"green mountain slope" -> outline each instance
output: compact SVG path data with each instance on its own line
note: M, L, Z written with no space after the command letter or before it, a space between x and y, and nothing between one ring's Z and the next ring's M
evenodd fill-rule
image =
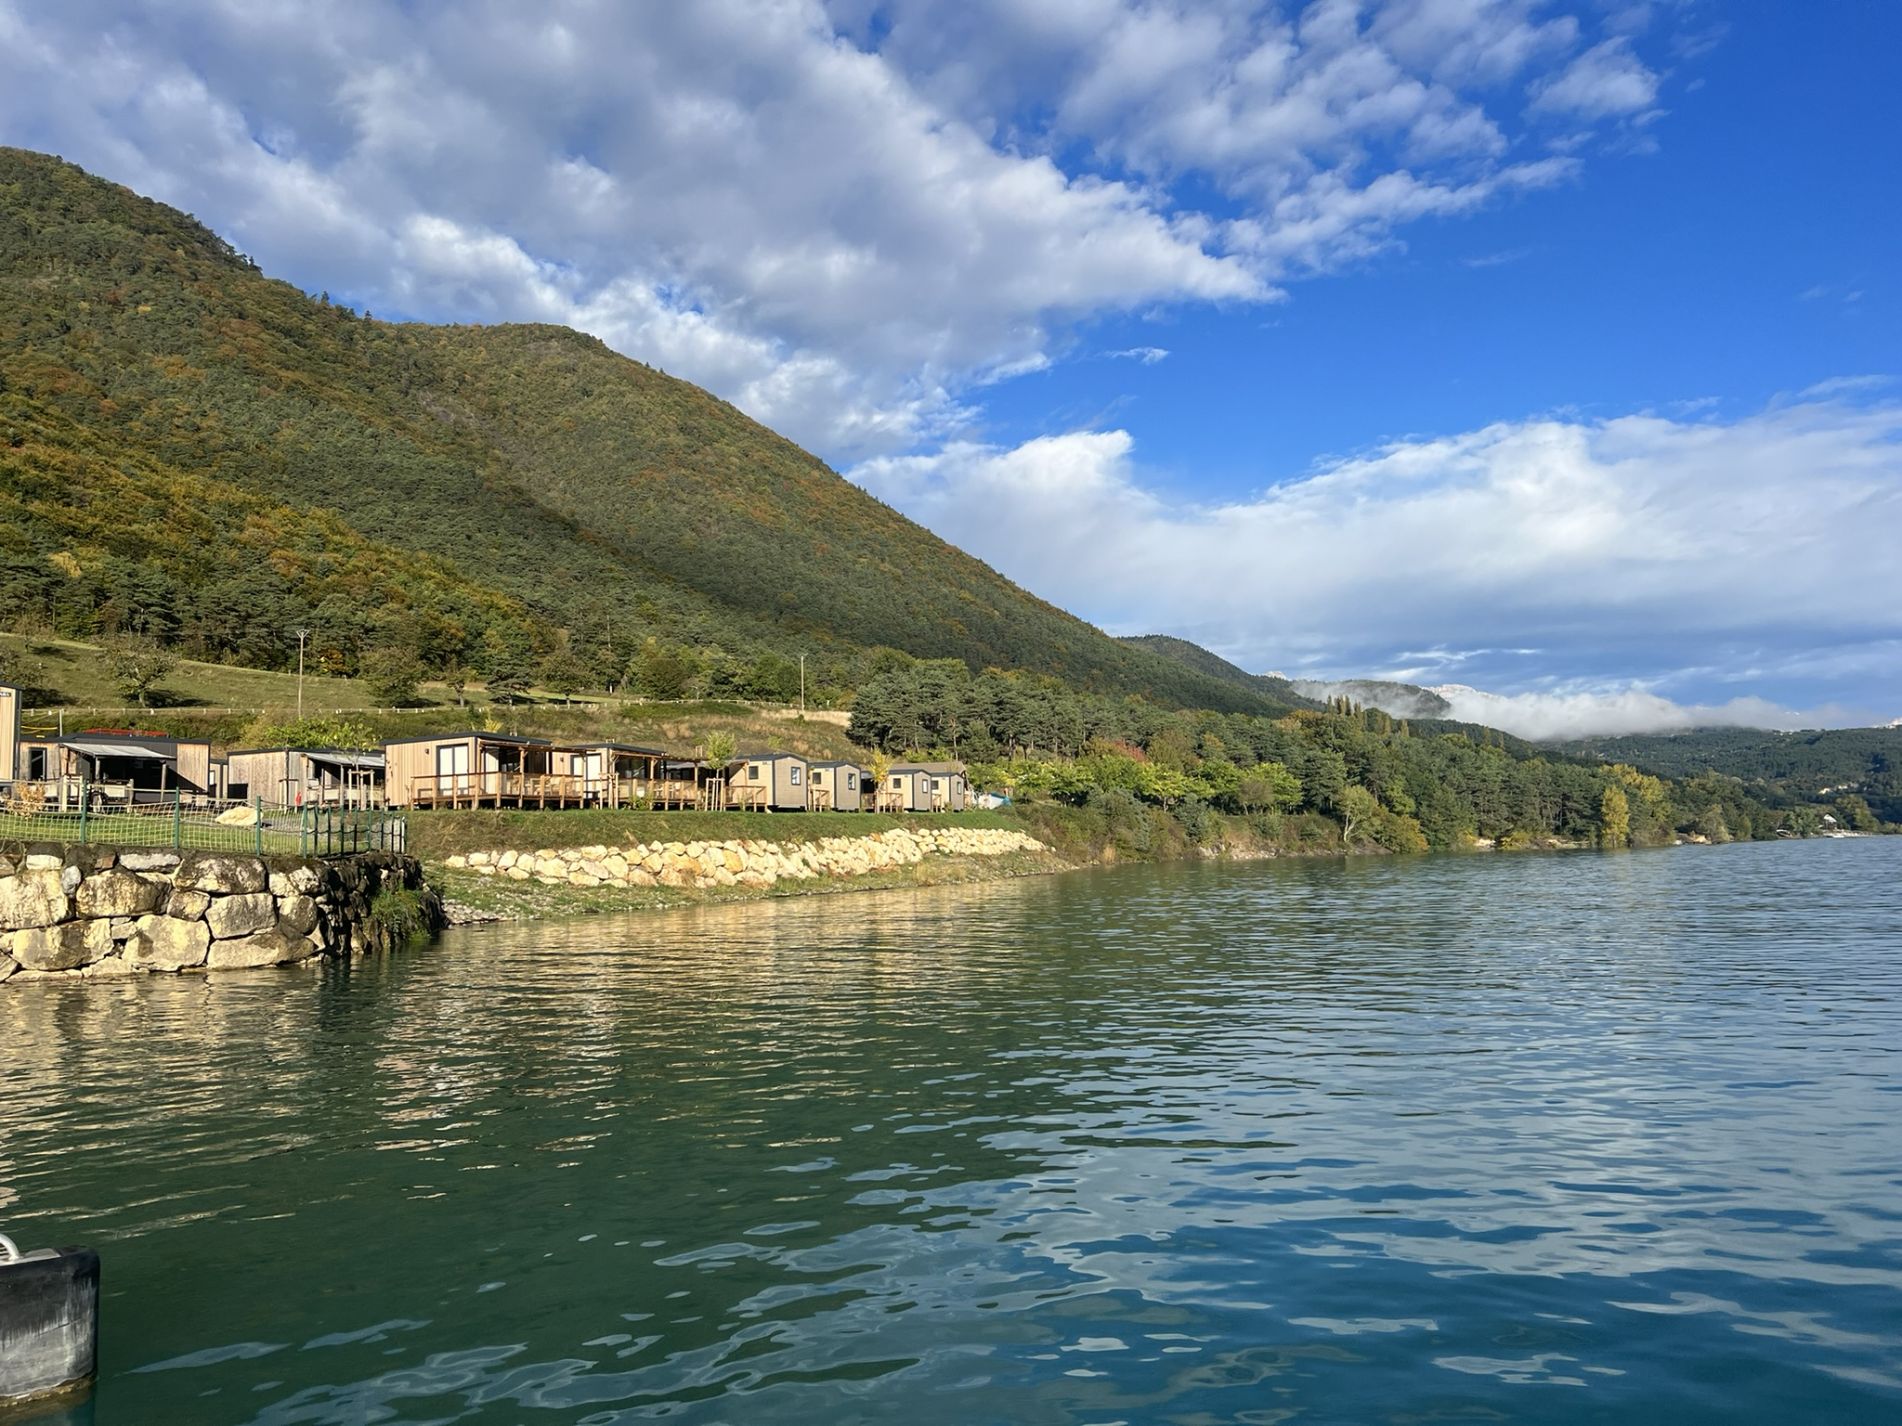
M1862 795L1883 821L1902 822L1902 728L1861 728L1792 732L1723 728L1668 734L1612 736L1583 739L1553 745L1553 750L1567 756L1627 763L1660 776L1685 779L1712 772L1739 779L1759 795L1809 801L1847 794Z
M740 692L797 674L789 655L809 652L816 689L854 687L881 648L1053 675L1081 688L1189 705L1266 712L1271 697L1106 637L914 525L722 401L566 329L536 326L444 327L376 322L274 281L191 218L44 155L0 148L0 610L0 620L72 634L145 633L204 656L281 667L295 654L294 627L308 627L323 668L352 674L371 650L398 649L430 670L564 662L591 683L615 680L649 641L687 646Z
M1323 706L1323 700L1305 694L1295 682L1273 675L1253 674L1190 641L1173 636L1152 634L1139 636L1126 636L1120 639L1121 644L1171 660L1206 676L1259 692L1278 703L1294 708L1318 708Z

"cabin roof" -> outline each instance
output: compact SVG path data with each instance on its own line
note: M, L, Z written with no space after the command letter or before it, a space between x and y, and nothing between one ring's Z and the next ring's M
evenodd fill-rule
M736 755L736 760L770 762L786 760L808 763L808 760L796 754L781 752L755 751L746 751Z
M171 762L176 761L178 744L174 740L119 737L100 735L83 735L59 739L57 745L88 756L130 758Z
M552 742L548 739L525 736L467 730L458 732L449 732L386 740L385 747L412 744L461 741L472 739L482 742L527 747L553 747Z
M282 753L298 753L317 761L330 762L345 766L382 768L386 763L382 752L313 747L277 746L260 748L234 749L227 754L225 761L232 757Z
M586 741L562 745L562 749L568 751L607 751L624 752L662 758L674 756L665 750L646 746L607 741Z
M964 764L957 762L924 762L918 763L895 765L889 770L894 773L924 773L936 775L963 775L966 770Z
M809 766L814 769L827 768L847 768L862 772L866 770L863 766L849 760L820 760L809 762Z

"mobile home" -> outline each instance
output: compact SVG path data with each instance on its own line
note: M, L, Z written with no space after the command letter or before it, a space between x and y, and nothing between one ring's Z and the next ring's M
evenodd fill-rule
M233 750L225 760L225 795L235 799L261 798L267 804L280 807L327 806L372 807L383 805L385 762L384 754L334 748L280 748Z
M880 797L881 809L913 812L962 811L969 805L969 790L964 764L956 762L933 762L895 766L890 769Z
M77 805L82 789L94 804L158 803L179 795L186 803L209 801L216 793L210 743L204 740L174 739L159 733L108 728L56 738L26 740L15 745L19 780L41 784L46 798L60 806Z
M641 802L655 800L654 786L669 756L662 750L612 742L599 742L552 749L552 771L577 778L583 798L592 805L614 807L633 806Z
M19 689L0 683L0 784L9 784L23 775L20 769L20 717L21 697Z
M864 798L870 791L870 776L859 766L849 762L829 761L809 764L808 774L809 807L813 810L860 811L864 805Z
M537 807L578 805L582 801L581 778L573 773L556 774L552 766L553 745L546 739L482 732L458 732L397 740L384 745L386 803L391 807Z
M802 811L807 809L808 762L793 753L742 753L728 772L724 804L729 808L770 811Z

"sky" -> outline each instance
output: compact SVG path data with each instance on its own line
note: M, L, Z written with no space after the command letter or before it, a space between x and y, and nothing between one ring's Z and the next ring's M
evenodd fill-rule
M1902 715L1902 193L1902 4L1765 0L1202 0L736 0L458 5L182 0L159 7L86 0L0 0L0 141L50 151L199 216L275 275L391 319L566 322L726 398L1009 577L1116 633L1176 633L1252 669L1313 678L1368 676L1487 689L1494 721L1519 731L1611 731L1721 720L1784 727L1883 722Z

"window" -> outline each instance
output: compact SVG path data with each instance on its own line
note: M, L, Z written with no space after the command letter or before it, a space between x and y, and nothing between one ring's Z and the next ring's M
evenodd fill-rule
M798 764L793 764L790 770L790 782L792 786L799 786L803 785L803 773L804 769Z
M903 781L902 777L898 775L891 776L890 787L895 790L901 789Z
M35 748L27 750L26 767L26 776L30 779L44 779L48 777L48 751L43 748Z
M757 782L761 781L763 777L763 772L762 765L757 763L749 764L748 771L748 777L750 781Z
M849 771L845 775L847 790L857 790L857 773Z
M944 790L944 782L940 779L933 779L931 783L931 789L933 793L942 793Z

